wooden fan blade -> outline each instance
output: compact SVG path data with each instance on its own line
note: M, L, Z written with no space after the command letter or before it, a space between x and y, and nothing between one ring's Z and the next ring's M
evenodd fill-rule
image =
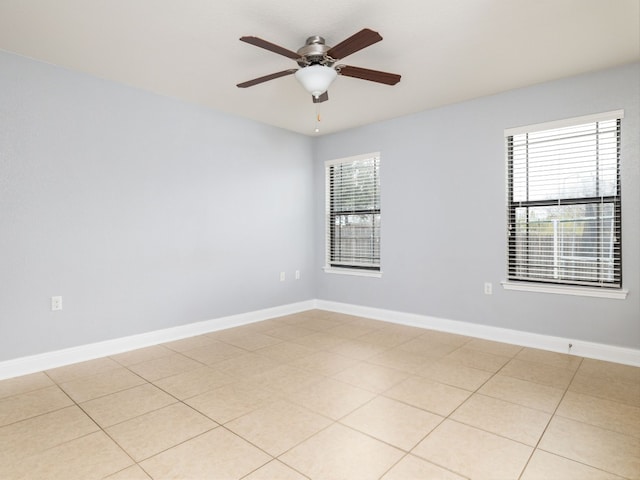
M274 73L272 74L257 78L241 83L237 84L237 87L241 88L245 88L249 87L271 80L285 76L295 73L298 69L291 69L283 71Z
M342 59L383 39L378 32L366 28L355 34L328 50L327 55L337 60Z
M366 80L389 85L395 85L400 81L401 75L362 68L344 65L337 68L339 74L345 76Z
M292 51L285 48L269 42L257 37L251 36L243 36L239 40L250 44L270 51L287 57L296 60L300 58L300 55Z
M313 96L312 95L313 103L321 103L326 101L329 99L328 94L326 91L317 98Z

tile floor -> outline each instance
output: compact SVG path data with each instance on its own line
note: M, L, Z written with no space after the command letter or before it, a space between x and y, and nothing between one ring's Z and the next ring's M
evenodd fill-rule
M0 479L236 479L399 480L422 479L640 479L640 368L621 365L322 311L311 311L182 340L0 382Z

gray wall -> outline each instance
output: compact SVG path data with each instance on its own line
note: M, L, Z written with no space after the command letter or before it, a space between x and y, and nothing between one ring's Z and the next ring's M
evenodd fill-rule
M308 214L313 210L311 140L312 139L9 54L0 52L0 361L205 320L311 299L314 295L311 261L313 226ZM63 295L63 311L50 312L50 296ZM287 271L287 281L279 282L279 271ZM302 271L301 281L293 280L296 268Z
M640 348L640 174L638 141L640 65L629 66L483 98L316 139L309 138L9 54L0 52L0 361L317 298L623 346ZM621 108L625 109L623 140L623 211L624 285L631 292L625 301L503 291L497 283L505 277L504 128ZM375 151L382 151L383 212L382 279L323 274L324 160ZM50 296L63 295L64 311L50 312ZM494 294L486 297L481 291L485 281L494 282ZM302 271L302 280L292 280L295 269ZM279 282L279 271L287 271L287 281Z
M322 238L324 231L324 161L374 151L381 151L382 218L381 259L383 275L380 279L326 274L318 268L324 264L324 245L318 244L316 250L317 299L348 303L612 345L640 348L640 121L640 65L635 64L605 71L538 85L453 105L320 138L315 144L316 238ZM623 252L623 283L629 294L626 300L605 299L503 290L499 282L505 279L506 243L506 215L504 129L617 109L625 109L622 138ZM493 282L493 296L483 295L484 281Z

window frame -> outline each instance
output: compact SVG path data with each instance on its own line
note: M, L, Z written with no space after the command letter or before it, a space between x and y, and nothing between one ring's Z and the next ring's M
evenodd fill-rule
M333 184L331 177L332 167L339 165L350 164L358 161L375 159L377 164L377 185L374 194L380 195L380 177L379 173L381 160L380 151L365 154L325 161L325 262L323 270L328 273L380 278L382 273L380 257L381 215L380 200L378 196L378 208L336 212L335 203L335 196L332 190ZM377 239L378 245L378 260L377 264L366 265L354 263L342 263L333 260L332 253L336 234L335 217L346 214L379 216L379 227ZM375 219L371 219L374 221L372 228L375 232ZM371 255L370 259L375 259L375 255Z
M622 286L622 253L621 222L622 216L621 197L621 186L622 180L620 150L622 120L624 116L623 109L602 113L506 129L504 130L505 146L507 225L506 280L501 283L506 290L531 291L545 293L554 293L624 299L628 292ZM511 236L517 208L541 206L561 206L575 204L604 204L608 202L613 203L614 227L619 236L616 242L620 252L618 257L614 256L614 266L618 266L619 284L608 284L602 281L599 283L549 279L541 278L515 278L512 274L517 267L515 247L516 243ZM517 201L512 198L514 194L512 161L512 153L509 148L509 142L514 136L568 127L574 127L591 123L612 120L618 120L616 171L617 175L616 181L617 191L615 195L585 197L559 198L547 200L535 200ZM525 181L529 184L528 173ZM616 228L616 218L619 223Z

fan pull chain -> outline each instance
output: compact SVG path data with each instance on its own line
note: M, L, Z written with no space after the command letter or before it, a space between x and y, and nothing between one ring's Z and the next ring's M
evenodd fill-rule
M316 104L316 120L314 132L317 133L321 132L319 127L321 121L320 108L319 104Z

